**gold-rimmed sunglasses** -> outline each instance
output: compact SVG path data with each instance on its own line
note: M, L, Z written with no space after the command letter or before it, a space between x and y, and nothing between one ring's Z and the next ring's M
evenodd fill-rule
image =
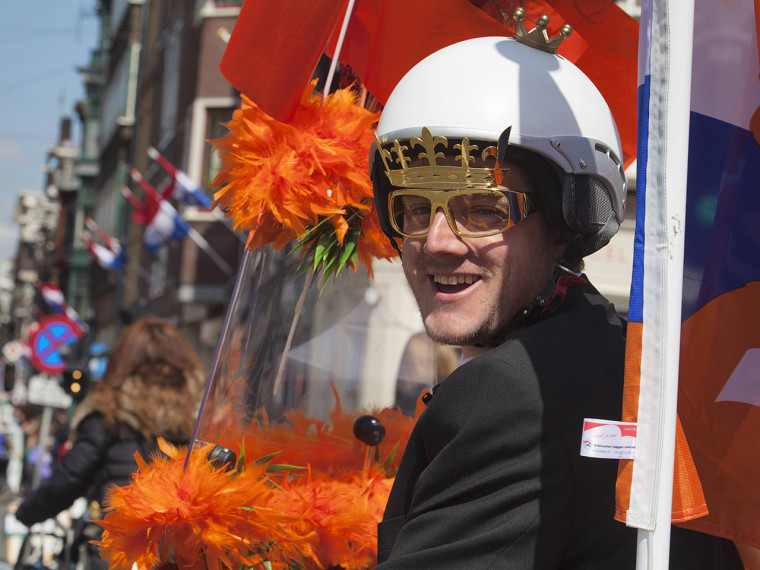
M465 189L399 189L391 192L389 198L389 208L391 225L400 234L407 237L421 238L427 235L438 208L442 209L452 231L461 237L486 237L501 233L516 225L532 212L540 209L538 203L525 193L508 190L463 188Z

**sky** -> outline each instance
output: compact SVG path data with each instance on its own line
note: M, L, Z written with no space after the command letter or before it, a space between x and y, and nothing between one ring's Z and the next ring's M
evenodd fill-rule
M74 141L80 143L81 133L74 109L76 104L85 95L79 68L89 65L91 52L97 44L99 24L96 14L96 0L0 0L0 262L15 256L18 242L18 227L12 220L20 190L43 192L45 182L43 167L49 148L58 142L62 117L69 116L74 119Z

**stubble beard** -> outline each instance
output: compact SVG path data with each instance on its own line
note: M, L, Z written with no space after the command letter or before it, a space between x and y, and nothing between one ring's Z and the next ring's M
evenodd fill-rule
M427 335L434 341L441 344L455 346L471 346L485 343L498 333L498 324L492 317L500 314L500 307L498 302L494 302L486 309L484 317L480 323L476 323L476 328L470 331L444 330L436 330L444 327L435 327L429 324L427 317L445 308L446 304L434 301L433 308L427 315L421 314ZM418 298L418 306L420 306L419 300Z

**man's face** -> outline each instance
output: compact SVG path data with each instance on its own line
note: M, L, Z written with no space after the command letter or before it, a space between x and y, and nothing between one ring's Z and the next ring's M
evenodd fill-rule
M563 246L559 239L559 231L551 228L542 212L532 213L511 229L494 236L475 238L466 238L455 235L449 226L443 212L439 210L436 214L427 236L423 238L405 238L403 242L402 263L406 277L416 297L428 335L435 341L446 344L462 346L466 356L470 346L487 340L506 326L518 312L530 303L551 278L556 260ZM504 179L504 187L523 192L532 190L524 170L519 167L511 166Z

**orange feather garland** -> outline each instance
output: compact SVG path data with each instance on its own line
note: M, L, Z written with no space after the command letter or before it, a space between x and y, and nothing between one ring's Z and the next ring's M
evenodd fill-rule
M249 231L248 247L254 249L271 242L277 250L295 239L300 240L304 253L313 256L317 241L321 238L320 252L326 246L332 253L326 260L320 255L314 261L315 269L337 272L346 263L356 268L357 261L366 265L370 274L372 258L393 259L397 253L381 230L374 209L373 193L368 171L369 150L373 139L371 131L379 116L356 104L356 95L349 89L341 89L323 98L313 93L315 82L311 82L304 92L297 110L289 123L282 123L268 116L254 103L243 95L241 109L236 111L227 126L229 134L212 142L221 156L222 169L212 184L222 187L215 195L215 200L232 220L234 228Z
M140 570L147 570L169 562L180 569L297 568L324 569L339 566L346 569L368 569L376 564L376 525L381 519L397 467L412 428L423 407L419 406L415 417L406 417L397 410L385 409L373 412L387 429L381 448L366 448L353 435L353 422L357 415L343 411L338 400L327 424L296 410L287 413L283 424L271 425L262 410L232 445L244 456L246 442L253 442L258 461L242 459L236 472L228 473L205 459L212 446L195 447L184 470L186 452L161 440L162 454L155 456L149 464L136 455L139 468L128 487L113 487L107 498L107 513L100 523L104 529L100 552L111 568L129 570L135 562ZM360 459L374 449L375 462ZM280 465L270 465L274 458Z

